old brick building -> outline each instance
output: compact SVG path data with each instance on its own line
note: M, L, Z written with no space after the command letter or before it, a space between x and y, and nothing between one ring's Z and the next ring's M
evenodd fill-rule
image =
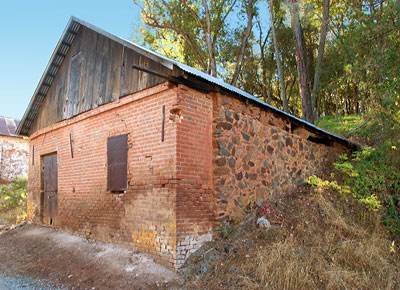
M221 223L240 213L241 206L248 199L257 200L290 187L319 170L327 162L334 159L338 153L349 150L350 144L346 141L264 103L252 96L217 79L105 32L76 18L71 18L55 50L18 128L18 133L30 137L28 216L37 223L47 223L66 231L131 248L147 253L169 267L180 267L191 253L212 237L213 230Z
M16 129L20 121L15 119L0 116L0 184L7 183L12 180L17 176L22 176L28 174L28 164L29 144L29 140L15 134Z

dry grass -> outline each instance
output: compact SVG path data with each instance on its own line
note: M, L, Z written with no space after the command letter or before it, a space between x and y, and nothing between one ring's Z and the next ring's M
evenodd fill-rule
M374 221L373 227L365 228L356 222L346 221L330 201L322 196L323 195L313 196L310 205L324 217L318 229L314 223L301 223L294 236L283 241L274 243L258 253L259 266L255 269L257 279L266 287L276 289L399 289L400 262L397 254L390 253L391 241L384 231L379 222L379 217L374 215L368 216L369 224Z
M303 191L292 193L274 201L285 222L285 227L280 238L276 236L269 239L262 238L256 233L257 229L253 229L254 233L251 237L245 236L234 236L233 245L237 240L252 239L253 246L249 249L224 256L215 262L216 268L194 282L187 288L206 289L400 289L400 257L398 249L396 253L391 253L390 248L393 238L385 230L378 215L349 200L341 199L340 195L334 192L314 193L307 187L303 186ZM233 273L232 268L240 269ZM399 241L397 236L396 245Z
M10 225L22 222L25 218L26 214L26 210L25 205L21 206L10 209L4 210L0 210L0 226L3 225L7 226Z

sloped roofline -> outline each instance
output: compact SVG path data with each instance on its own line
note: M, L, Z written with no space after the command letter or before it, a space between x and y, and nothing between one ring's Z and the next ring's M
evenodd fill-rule
M78 18L72 16L69 20L67 25L56 47L44 72L28 106L20 123L15 133L28 136L29 126L29 122L32 124L40 107L36 105L44 101L45 96L59 69L54 69L60 66L64 58L60 59L60 55L66 55L67 52L65 48L66 45L71 46L80 27L83 26L120 44L143 55L164 66L172 70L174 65L183 71L199 79L216 85L230 92L255 102L279 114L294 120L315 132L321 133L329 136L346 144L351 147L356 147L358 146L348 140L331 133L320 128L315 125L285 112L271 105L266 103L254 96L242 90L224 82L222 80L207 74L189 66L140 46L122 38L114 35L103 30Z
M21 136L19 136L15 133L16 129L17 128L20 121L17 119L16 119L9 117L0 116L0 136L16 137L21 138L23 137Z

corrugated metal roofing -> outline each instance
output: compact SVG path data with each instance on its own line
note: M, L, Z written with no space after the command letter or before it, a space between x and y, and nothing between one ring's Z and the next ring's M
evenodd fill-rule
M16 130L20 122L19 120L11 118L5 117L0 116L0 135L17 137Z
M42 77L22 120L17 132L23 135L27 135L40 106L39 104L43 102L48 90L58 71L70 46L73 42L80 27L84 26L130 49L132 49L162 64L172 70L174 65L187 73L204 81L218 85L228 91L255 102L291 119L303 124L308 128L339 140L350 145L355 145L347 140L324 130L312 124L285 112L262 101L254 96L219 79L186 65L159 54L122 38L118 37L75 17L71 17Z
M162 55L140 46L134 43L129 43L148 52L156 55L161 58L169 61L173 63L178 67L184 71L192 75L200 78L209 82L217 85L233 93L241 95L241 96L256 102L262 105L267 107L272 110L295 120L308 126L320 132L322 132L328 135L346 142L349 141L331 133L320 128L311 123L285 112L273 106L242 90L238 88L224 82L222 80L205 73L187 65L181 63ZM123 41L130 42L128 41L121 38Z

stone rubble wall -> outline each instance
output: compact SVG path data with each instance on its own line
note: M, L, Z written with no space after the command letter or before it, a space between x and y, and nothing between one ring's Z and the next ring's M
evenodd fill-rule
M333 141L329 146L306 140L310 134L305 128L298 128L294 129L288 118L279 116L268 109L262 108L254 104L247 104L227 94L217 94L214 99L213 140L213 154L214 158L213 167L214 196L216 208L216 221L222 223L243 216L243 210L249 202L262 200L271 195L278 194L290 189L303 182L305 178L322 170L326 164L333 162L337 156L348 150L342 145Z

